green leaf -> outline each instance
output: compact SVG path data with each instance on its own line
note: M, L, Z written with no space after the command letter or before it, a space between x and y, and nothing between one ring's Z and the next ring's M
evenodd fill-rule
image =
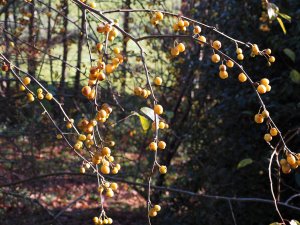
M295 62L296 56L294 52L295 51L290 50L292 49L286 48L282 51L294 62Z
M281 13L278 13L278 15L284 19L285 19L290 22L291 22L291 17L289 15Z
M276 18L282 29L284 33L285 34L286 34L286 30L284 24L281 19L281 18L278 17Z
M150 127L150 121L148 119L141 115L138 115L140 120L141 125L144 131L147 131Z
M280 223L276 222L272 223L269 225L282 225Z
M239 169L244 167L253 163L253 160L250 158L246 158L242 160L238 163L237 168Z
M297 70L293 69L292 71L291 69L290 76L291 80L295 83L300 84L300 74Z

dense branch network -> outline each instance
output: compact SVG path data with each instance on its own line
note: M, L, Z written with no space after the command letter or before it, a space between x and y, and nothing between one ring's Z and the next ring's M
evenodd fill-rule
M81 119L76 126L74 120L67 115L61 102L40 83L37 78L16 65L7 56L6 52L1 52L0 57L3 62L2 71L11 73L20 83L20 90L27 92L28 101L33 102L36 98L44 113L50 120L58 131L57 138L65 140L68 145L82 161L80 172L84 173L88 169L97 174L98 189L100 198L99 202L101 209L99 216L93 218L94 224L112 224L112 219L108 217L103 206L103 193L108 197L113 197L118 187L117 183L107 181L104 175L111 174L117 174L121 167L114 159L110 148L116 144L112 141L107 142L101 134L104 124L112 112L112 107L106 103L100 104L99 99L102 81L110 83L109 78L125 60L118 46L113 49L113 54L109 54L108 45L114 41L119 32L126 38L130 39L138 47L146 82L146 88L134 87L135 95L152 98L152 108L147 115L153 122L153 141L149 144L149 148L154 155L150 174L148 178L147 191L148 195L147 204L149 225L151 222L151 217L155 217L161 209L160 205L151 203L152 178L155 174L157 169L162 174L167 174L167 167L159 164L158 155L159 149L164 150L167 146L165 142L160 139L160 130L169 127L162 118L164 111L153 91L153 85L160 86L163 82L161 77L156 77L152 82L147 62L145 50L140 43L145 40L160 39L175 39L170 55L174 58L185 51L185 44L176 40L189 39L196 44L211 48L212 54L211 58L212 63L219 64L219 75L222 80L228 78L227 68L237 67L240 71L238 78L241 83L248 82L253 89L258 99L260 106L259 110L254 119L256 123L262 124L265 120L269 131L263 136L273 151L270 159L269 170L270 186L276 209L284 225L285 221L280 213L277 200L273 189L272 172L272 165L275 157L282 153L287 157L280 160L276 158L277 163L282 169L283 173L289 173L293 169L297 168L300 163L300 156L289 149L282 134L273 120L261 96L272 89L268 79L264 78L257 82L253 81L240 63L244 58L242 46L250 50L253 57L262 56L270 66L275 60L270 49L260 50L256 44L242 42L227 35L220 31L215 27L207 25L195 20L173 13L165 11L145 9L120 9L105 11L97 10L94 3L86 4L85 1L71 0L83 11L82 16L85 21L83 28L66 15L52 7L50 8L73 24L85 36L90 60L89 81L82 89L82 93L94 106L93 115L90 119L86 118ZM137 37L127 32L116 22L107 16L112 13L126 13L143 13L150 15L153 26L157 26L167 16L175 19L172 33L162 34L152 34L145 36ZM67 127L75 133L75 143L73 137L65 134L43 104L44 98L54 103L62 113ZM219 40L208 41L202 33L202 27L231 41L236 49L237 60L222 51L222 44ZM40 49L21 39L6 29L2 29L5 34L17 43L22 43L54 59L58 60L81 73L87 74L77 67L48 52L49 49ZM99 25L95 28L89 22L89 16L96 20ZM275 136L279 136L279 142L275 147L270 142ZM93 59L91 48L97 49L98 60ZM96 29L105 41L100 42L94 34ZM31 89L30 83L35 83L39 88L35 91ZM232 207L230 201L235 199L227 199L232 212ZM49 6L41 1L36 1L48 7ZM279 204L287 206L288 202ZM114 95L113 98L118 102Z

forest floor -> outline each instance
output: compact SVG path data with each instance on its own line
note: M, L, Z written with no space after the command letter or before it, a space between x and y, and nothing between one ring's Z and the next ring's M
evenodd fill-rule
M92 182L80 184L80 177L79 179L63 180L53 182L49 179L34 183L35 187L31 185L23 185L21 190L13 190L4 188L3 190L9 194L0 195L0 217L2 225L19 225L52 224L63 225L67 224L78 225L92 224L92 218L100 214L99 199L95 186ZM126 185L121 185L115 196L110 199L104 199L104 207L108 217L111 217L116 225L137 224L144 224L147 218L146 213L146 201L137 192Z
M74 155L68 153L62 148L48 148L38 151L34 155L34 160L30 156L28 151L21 154L7 146L5 150L1 150L3 158L9 163L0 163L0 186L17 181L23 180L45 174L54 174L58 171L66 172L66 175L52 176L40 179L35 179L19 184L0 188L0 225L7 225L66 225L70 224L75 225L93 225L92 218L100 215L99 196L97 189L97 181L96 176L69 176L68 173L78 171L78 160L74 162ZM113 198L109 198L104 197L104 208L108 217L110 217L114 220L113 224L118 225L124 225L129 224L133 225L143 224L147 223L146 201L138 192L128 185L122 183L118 183L119 187ZM25 164L24 157L28 159ZM33 171L28 169L36 167Z

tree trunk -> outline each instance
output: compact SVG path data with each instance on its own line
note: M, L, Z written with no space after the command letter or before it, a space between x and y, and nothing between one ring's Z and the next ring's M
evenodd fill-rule
M35 10L35 4L34 0L32 0L31 4L29 4L29 11L31 14L30 21L29 19L28 32L29 32L28 39L28 43L33 46L35 46L36 39L35 28L34 30L35 22L34 16ZM36 50L28 49L27 53L28 55L27 63L28 67L28 73L32 75L33 76L35 76L36 68L35 51Z
M60 84L59 89L60 99L62 102L64 101L65 87L66 74L67 64L66 64L68 56L68 47L67 30L68 22L67 17L69 12L68 5L68 0L64 0L63 8L65 17L64 16L63 24L64 28L63 33L63 58L62 67Z
M46 51L49 52L51 43L52 33L51 20L51 16L48 16L47 27L47 46ZM50 73L51 83L53 85L54 85L53 72L53 62L52 57L49 56ZM50 11L51 5L51 1L53 0L49 0L48 4L49 8L49 13Z
M5 92L6 96L9 97L9 88L10 84L9 77L10 72L6 72L6 80L2 82L1 87L2 85L3 92ZM9 43L9 39L6 34L7 33L4 33L5 41L5 48L6 46L5 57L6 55L7 59L10 59L9 48L10 48ZM9 19L9 8L8 6L5 12L5 18L4 25L4 29L7 30L9 29L8 23Z
M123 77L121 85L121 92L124 93L125 93L126 83L127 70L124 67L123 72ZM129 32L129 12L125 12L124 15L124 31ZM123 38L123 53L126 57L127 53L127 38ZM125 3L124 8L130 9L131 1L132 0L126 0Z
M83 31L85 30L86 22L84 15L84 10L81 10L81 30L78 41L77 64L77 68L80 68L81 66L82 57L82 53L84 37L84 33ZM81 74L79 70L76 70L76 74L75 78L74 89L75 96L77 96L79 92L80 82L80 76Z

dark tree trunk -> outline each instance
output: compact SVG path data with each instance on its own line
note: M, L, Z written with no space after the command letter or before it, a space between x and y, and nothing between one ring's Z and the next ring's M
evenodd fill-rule
M47 26L47 49L46 47L47 52L49 52L51 43L52 33L51 20L51 16L48 17ZM49 57L50 72L51 84L54 85L53 72L53 62L52 57ZM48 5L49 7L49 11L51 7L51 4L52 0L49 0Z
M9 76L9 72L6 72L6 81L3 81L2 85L3 90L5 90L7 96L9 97L9 89L10 85ZM6 49L5 56L8 58L6 59L10 59L10 55L8 51L9 51L9 39L6 34L7 33L4 33L5 41L5 45ZM4 25L4 29L7 30L9 29L8 23L9 19L9 8L8 6L5 12L5 18Z
M28 42L31 46L35 46L36 39L35 28L34 30L35 22L34 14L35 12L35 4L34 0L29 5L29 11L31 14L28 27ZM35 76L36 68L35 53L33 49L28 49L28 57L27 61L28 69L28 73L32 75L33 76Z
M67 17L69 12L68 5L68 0L64 0L63 9L65 17L64 16L63 25L64 29L63 34L63 58L62 67L60 84L59 88L59 92L61 101L65 100L64 99L65 89L66 71L67 67L66 61L67 63L68 53L68 47L67 30L68 22Z
M85 30L86 22L84 15L84 10L82 10L81 17L81 30L78 41L77 64L77 68L80 68L81 66L82 57L82 53L84 37L84 33L83 31ZM76 96L81 92L77 91L79 90L80 84L80 74L81 74L79 70L77 70L76 73L74 87L74 91Z
M125 93L126 83L127 70L124 67L123 72L123 77L121 85L122 89L121 90L122 93ZM126 12L124 14L124 31L129 32L129 14L130 13ZM123 53L126 57L127 53L127 38L124 38L123 41ZM132 0L126 0L125 3L124 8L130 9L131 1Z

